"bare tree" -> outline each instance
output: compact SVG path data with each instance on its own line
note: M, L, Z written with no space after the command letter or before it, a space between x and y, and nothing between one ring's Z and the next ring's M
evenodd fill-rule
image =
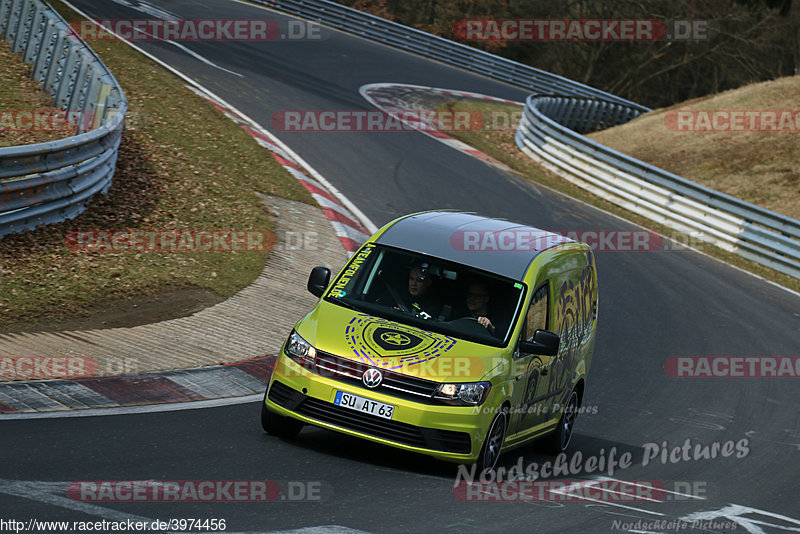
M668 31L673 21L688 21L700 30L692 39L665 39L650 41L506 41L493 39L463 42L468 44L602 89L652 107L659 107L756 82L793 74L800 71L800 0L630 0L607 2L596 0L533 0L346 0L354 7L449 38L459 38L454 29L466 19L604 19L646 19L664 22Z

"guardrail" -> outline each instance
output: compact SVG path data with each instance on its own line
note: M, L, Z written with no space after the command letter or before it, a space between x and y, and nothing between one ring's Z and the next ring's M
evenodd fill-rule
M594 88L421 31L411 28L325 0L254 0L260 4L431 59L542 94L559 96L532 96L527 99L524 114L515 137L518 146L533 159L570 181L629 210L794 277L800 278L800 222L699 185L598 144L580 134L624 123L651 109Z
M299 16L308 20L319 22L325 25L453 66L539 93L553 93L567 95L594 97L616 102L644 111L650 111L648 108L583 84L513 61L425 32L396 23L326 0L253 0L258 3L275 10Z
M624 123L640 113L637 109L627 108L615 102L606 102L593 99L533 95L527 98L522 118L515 137L517 145L532 159L571 182L631 211L672 228L676 229L794 277L800 278L800 221L795 220L703 186L608 148L580 134Z
M13 147L0 148L0 236L75 217L84 210L93 196L107 191L113 177L127 104L125 96L116 80L92 49L79 39L60 15L41 0L0 0L0 36L10 43L14 52L22 52L24 61L33 67L32 77L43 85L44 90L54 97L56 108L77 113L81 117L92 117L92 123L80 119L74 124L77 135L56 141Z

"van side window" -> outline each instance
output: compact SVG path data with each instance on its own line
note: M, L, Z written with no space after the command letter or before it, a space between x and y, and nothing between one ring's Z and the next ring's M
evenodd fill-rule
M548 304L549 300L548 295L548 284L544 283L534 294L526 318L526 324L525 339L531 341L536 329L547 329L547 313L549 308Z

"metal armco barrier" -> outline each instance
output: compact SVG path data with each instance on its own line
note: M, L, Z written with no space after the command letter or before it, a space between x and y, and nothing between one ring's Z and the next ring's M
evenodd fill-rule
M595 97L617 102L646 112L650 109L616 96L553 74L476 49L471 47L346 7L340 4L323 0L254 0L268 8L295 15L308 20L320 22L325 25L453 66L539 93L551 93L567 95Z
M794 277L800 279L800 222L708 188L610 149L580 134L624 123L639 114L638 110L595 99L533 95L527 98L522 120L515 135L516 143L527 155L548 169L571 182L631 211L655 221Z
M114 173L127 102L117 81L91 48L78 38L68 25L50 6L39 0L0 0L0 35L12 45L12 51L23 53L23 60L34 68L32 76L55 100L56 107L93 119L91 123L79 119L75 125L77 135L56 141L0 149L0 236L75 217L84 210L94 195L108 191Z
M626 209L794 277L800 279L800 222L718 192L624 155L592 141L581 134L625 123L650 109L591 87L418 30L324 0L254 0L264 6L325 25L542 94L559 96L532 96L527 99L524 114L515 137L517 145L534 160L568 180Z

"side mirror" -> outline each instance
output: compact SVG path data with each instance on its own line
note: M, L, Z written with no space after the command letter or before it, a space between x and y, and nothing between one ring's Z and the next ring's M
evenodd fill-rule
M327 267L317 266L311 270L307 284L307 290L317 297L320 298L329 284L331 272Z
M560 337L551 331L539 329L535 331L533 341L520 341L518 345L520 351L524 353L535 354L550 356L555 356L558 352L560 341Z

